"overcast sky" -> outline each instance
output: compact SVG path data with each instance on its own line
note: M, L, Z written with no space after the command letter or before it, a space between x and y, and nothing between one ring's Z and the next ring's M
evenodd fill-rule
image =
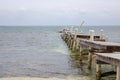
M85 21L85 25L120 25L120 0L0 0L0 25L81 25L79 24L83 21Z

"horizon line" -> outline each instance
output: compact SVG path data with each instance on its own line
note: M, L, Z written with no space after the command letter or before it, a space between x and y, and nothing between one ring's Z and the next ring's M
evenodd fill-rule
M81 26L79 25L0 25L0 27L7 27L7 26L11 27L9 26L13 27L17 26L16 27L18 26L23 27L27 26L25 27L31 27L29 26L33 27L33 26L37 27L41 27L44 26L42 27L49 26L67 26L65 27L69 26L67 27L72 26ZM120 26L120 25L113 25L109 24L111 25L81 25L84 26Z

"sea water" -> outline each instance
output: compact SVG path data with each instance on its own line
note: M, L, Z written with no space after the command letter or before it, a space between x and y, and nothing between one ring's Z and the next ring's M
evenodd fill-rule
M63 78L70 77L75 79L76 78L80 78L80 80L94 80L95 78L95 72L88 71L86 67L88 65L84 63L82 68L79 64L79 63L75 57L70 55L71 53L66 45L62 39L61 39L59 31L65 28L64 26L1 26L0 29L0 77L50 77ZM109 41L116 42L120 42L120 26L83 26L85 27L80 27L81 32L86 33L88 33L89 29L94 29L96 34L99 34L100 29L104 29L103 34L104 36L108 36L109 40ZM79 25L74 27L78 27L79 29Z

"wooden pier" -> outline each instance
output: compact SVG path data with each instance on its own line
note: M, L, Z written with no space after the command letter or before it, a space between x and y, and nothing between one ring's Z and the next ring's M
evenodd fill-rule
M82 52L82 51L86 49L87 51L88 49L88 69L91 69L92 63L92 59L94 54L96 53L102 54L107 53L109 54L105 54L108 55L110 54L108 53L110 53L114 55L113 52L120 52L120 43L108 42L107 39L102 38L101 35L96 35L92 32L95 32L93 31L92 30L90 34L82 34L75 31L72 31L72 32L68 30L64 30L66 31L63 31L61 35L62 39L66 42L69 48L73 51L79 51L79 54L78 55L80 59L80 61L81 63L84 58L82 57L84 56ZM99 71L100 73L100 66L101 65L97 64L96 72L97 72L96 75L97 75L97 79L99 79L100 80L101 76L97 74ZM120 73L120 71L118 67L117 74L118 76L117 76L117 80L120 80L120 78L118 77L119 75L120 76L118 73ZM97 59L95 60L99 61L98 60L99 55L97 54L95 55L97 55ZM119 60L116 64L119 64L120 62ZM102 61L105 63L106 63L106 61ZM115 63L114 66L116 66ZM109 57L111 56L107 56ZM114 58L116 58L115 56Z

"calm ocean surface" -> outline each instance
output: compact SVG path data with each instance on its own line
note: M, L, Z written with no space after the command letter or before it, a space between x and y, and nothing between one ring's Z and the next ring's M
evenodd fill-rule
M33 27L13 27L7 26L9 27L2 27L1 25L0 30L0 77L27 77L25 76L32 77L58 77L62 78L70 76L78 77L82 77L91 78L92 75L90 75L89 76L88 71L81 69L81 68L77 62L77 60L72 59L71 55L70 57L70 52L67 47L65 43L62 40L58 31L66 27L51 27L53 26L45 27ZM100 29L103 29L104 36L108 36L109 37L109 41L118 42L120 42L120 26L93 26L95 27L89 26L85 26L80 28L83 33L88 33L89 28L90 29L94 29L97 35L98 34L99 34Z

